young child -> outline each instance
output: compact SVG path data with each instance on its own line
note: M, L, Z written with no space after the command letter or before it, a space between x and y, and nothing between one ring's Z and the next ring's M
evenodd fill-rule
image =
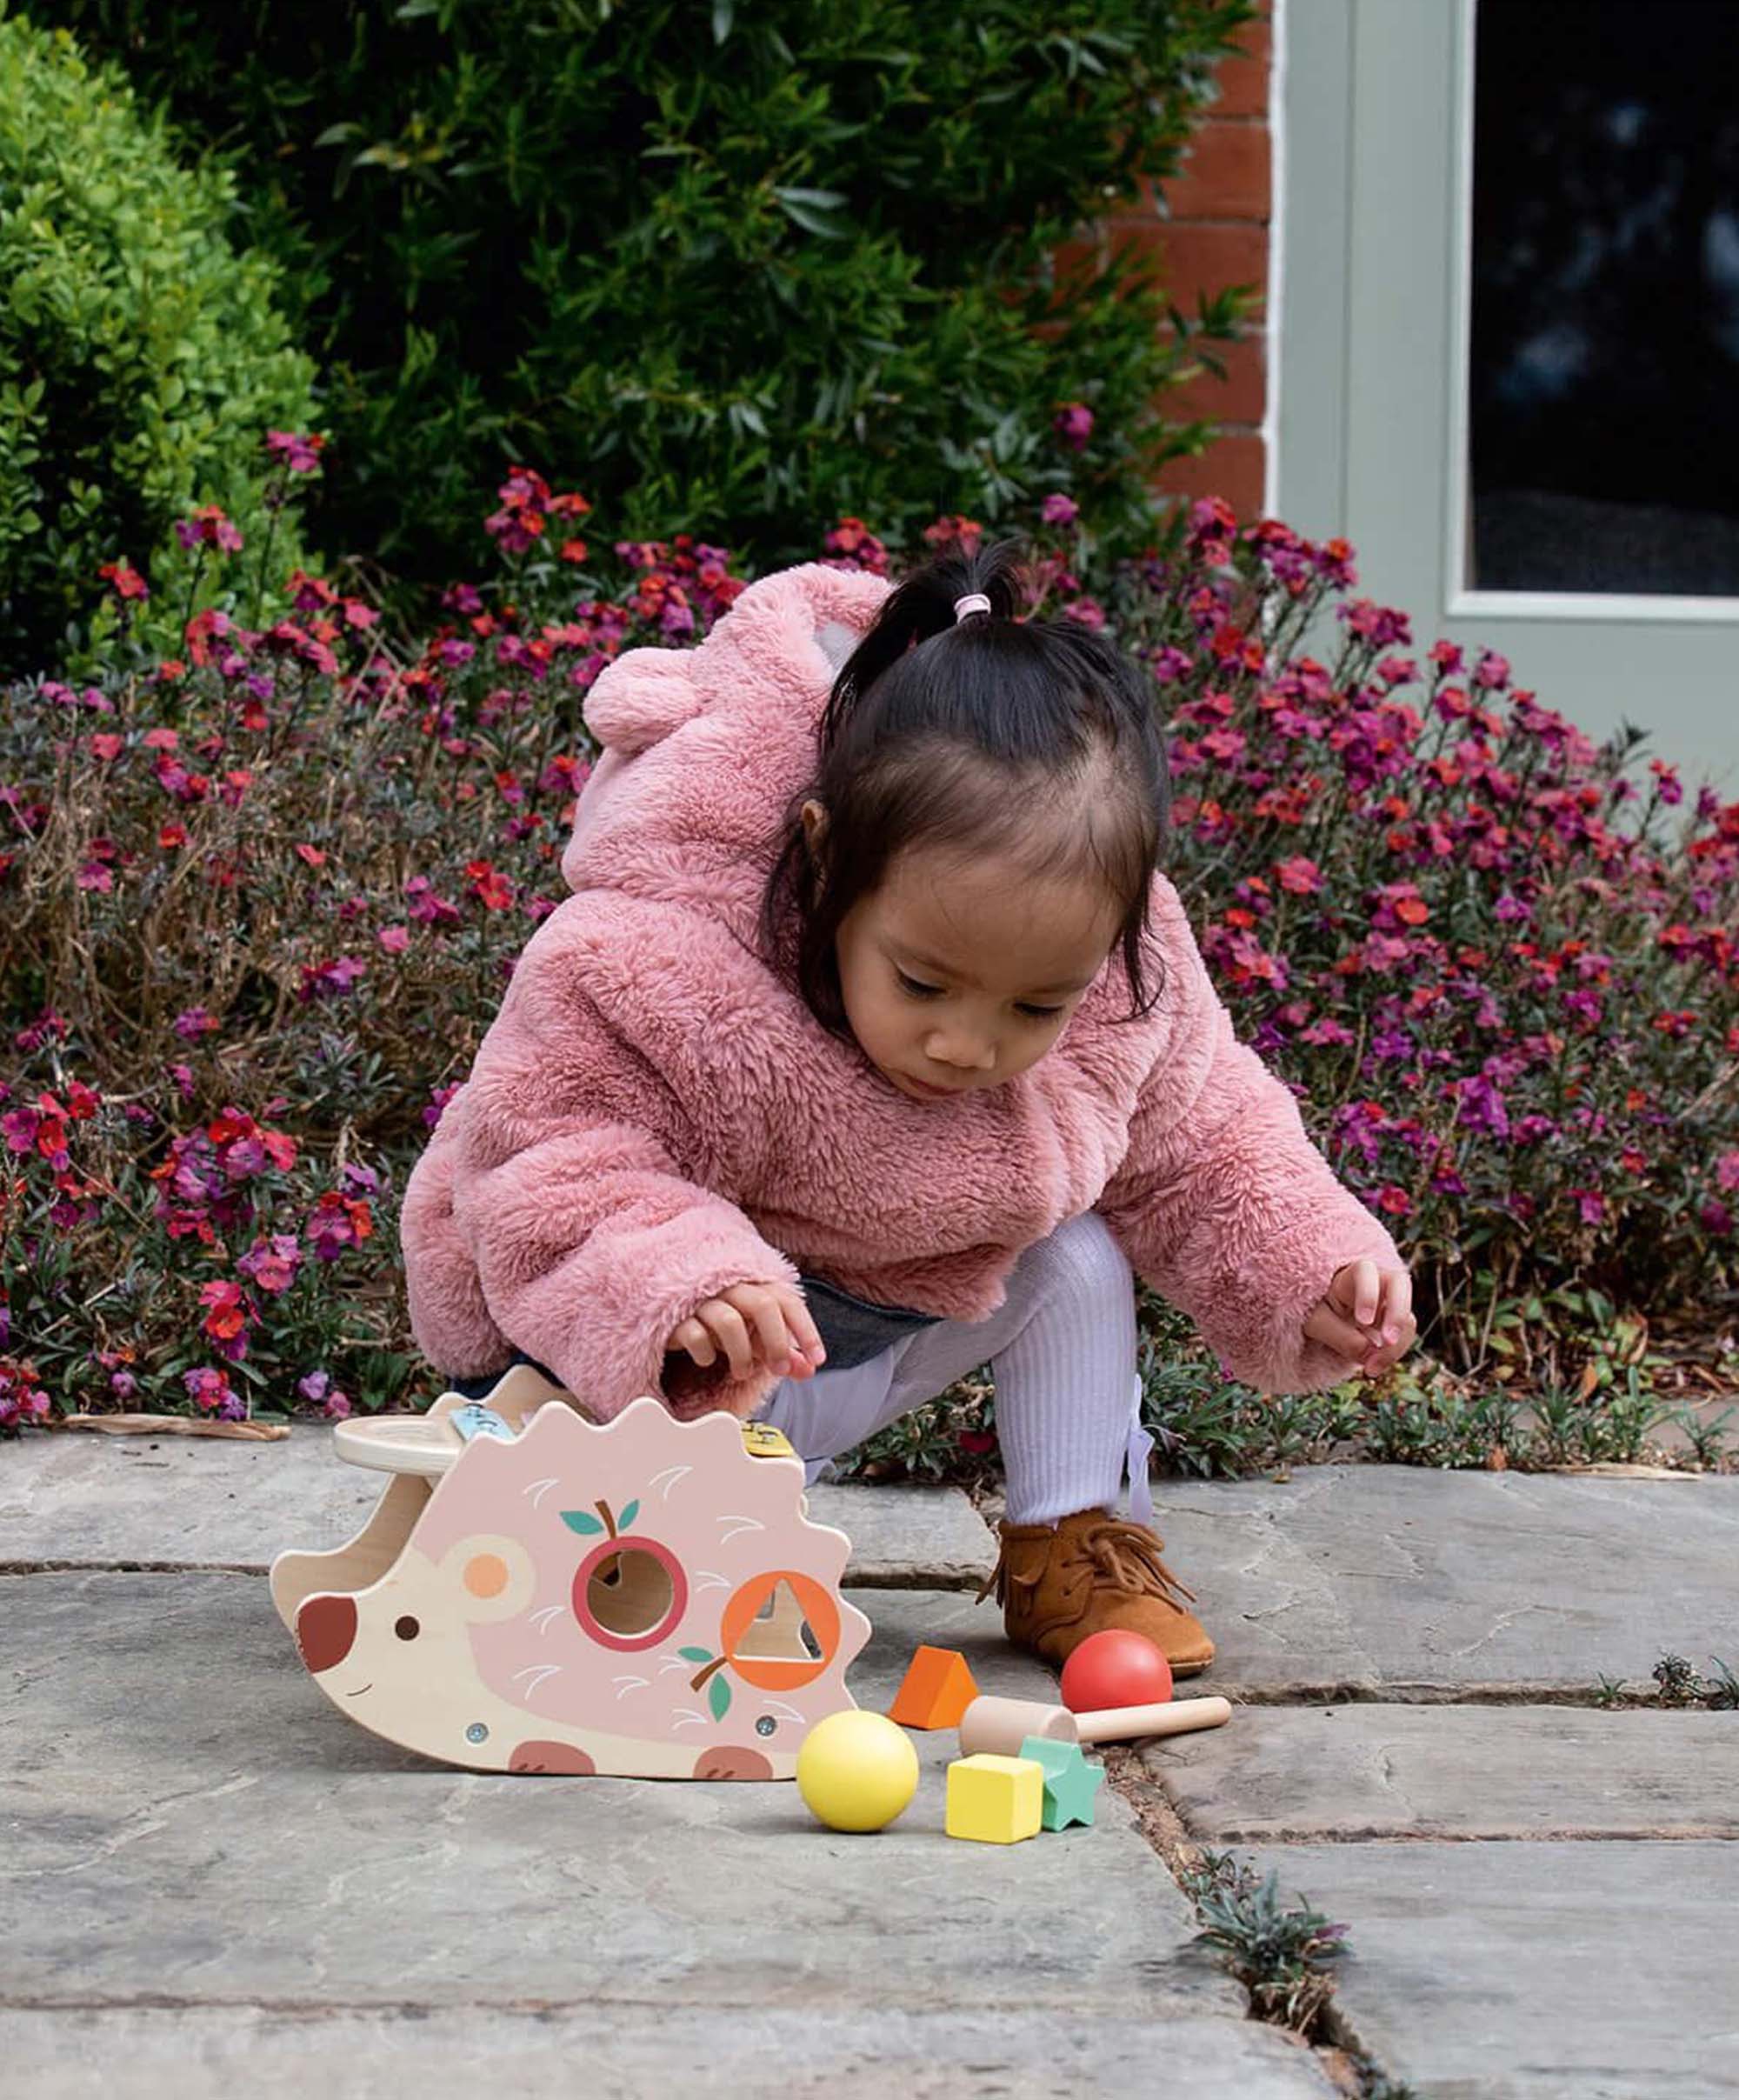
M936 560L902 583L810 564L751 584L696 650L634 650L598 678L585 717L604 753L584 789L562 872L573 892L527 943L497 1016L408 1183L401 1226L412 1329L432 1364L479 1392L515 1360L535 1363L603 1419L651 1390L681 1416L720 1408L782 1428L816 1474L823 1464L988 1360L1008 1486L996 1588L1009 1638L1056 1665L1090 1632L1117 1625L1148 1634L1187 1675L1214 1654L1150 1528L1131 1269L1189 1314L1234 1373L1263 1391L1311 1390L1392 1364L1414 1338L1409 1278L1384 1227L1342 1187L1304 1133L1293 1095L1236 1038L1160 861L1169 806L1163 731L1145 677L1109 642L1072 622L1023 621L1015 549ZM1131 1515L1115 1514L1128 1466Z

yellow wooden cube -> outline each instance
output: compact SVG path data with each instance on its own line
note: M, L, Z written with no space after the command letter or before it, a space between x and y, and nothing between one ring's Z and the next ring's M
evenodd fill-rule
M1038 1834L1042 1824L1044 1769L1035 1760L981 1753L952 1762L947 1770L946 1832L953 1837L1003 1844L1014 1843Z

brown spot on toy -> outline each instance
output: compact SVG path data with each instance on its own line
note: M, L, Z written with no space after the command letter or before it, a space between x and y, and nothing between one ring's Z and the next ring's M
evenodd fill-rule
M511 1754L507 1769L511 1772L569 1776L594 1776L596 1768L591 1757L577 1747L556 1742L538 1740L520 1743Z
M348 1655L356 1636L358 1616L355 1601L350 1595L322 1594L307 1598L297 1613L295 1630L298 1648L308 1670L317 1675L336 1665Z
M772 1768L769 1760L758 1751L745 1748L721 1747L703 1751L696 1762L694 1776L696 1779L720 1781L762 1781L772 1778Z

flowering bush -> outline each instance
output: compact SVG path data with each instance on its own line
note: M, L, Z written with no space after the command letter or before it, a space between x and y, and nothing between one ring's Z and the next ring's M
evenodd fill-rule
M401 1397L413 1379L393 1228L405 1173L468 1067L523 941L564 894L557 864L589 763L579 710L600 669L624 647L698 640L743 587L726 551L693 540L598 542L589 503L521 467L500 488L493 579L450 588L426 638L396 647L367 603L297 569L285 618L253 628L240 617L249 578L209 512L188 522L211 567L171 657L118 637L103 677L15 684L0 711L0 1013L16 1061L0 1096L0 1220L6 1251L7 1327L0 1336L0 1425L76 1406L372 1408ZM1426 1357L1462 1371L1580 1341L1567 1293L1598 1287L1621 1306L1696 1306L1732 1281L1739 1183L1739 1004L1730 932L1739 874L1739 806L1683 795L1671 768L1589 742L1513 682L1502 659L1438 644L1413 657L1404 617L1356 597L1352 552L1200 503L1174 553L1089 574L1070 514L1054 503L1036 527L1045 609L1116 631L1151 664L1171 719L1178 803L1171 864L1240 1029L1304 1097L1306 1119L1345 1178L1389 1219L1416 1268ZM825 536L823 559L883 572L888 549L859 518ZM981 526L952 515L923 537L972 543ZM1310 656L1304 638L1331 620L1332 662Z
M1489 1357L1498 1310L1517 1298L1542 1321L1542 1295L1580 1281L1631 1307L1689 1305L1733 1281L1739 1118L1733 1083L1739 1045L1739 809L1706 789L1688 802L1675 769L1655 758L1638 772L1636 732L1599 748L1514 681L1502 657L1437 641L1417 657L1405 615L1356 597L1352 550L1342 542L1314 546L1271 519L1240 530L1223 503L1198 503L1181 559L1129 570L1111 601L1123 637L1149 657L1172 724L1176 831L1172 868L1241 1030L1295 1086L1336 1170L1393 1225L1420 1276L1424 1327L1436 1352L1463 1370ZM1339 630L1330 665L1303 651L1326 610Z

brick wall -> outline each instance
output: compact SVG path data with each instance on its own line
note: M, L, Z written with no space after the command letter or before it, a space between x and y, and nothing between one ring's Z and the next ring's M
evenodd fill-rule
M1133 242L1158 254L1171 301L1193 317L1198 290L1213 293L1235 283L1268 284L1271 184L1271 146L1269 123L1271 29L1265 15L1241 33L1244 55L1221 64L1217 97L1199 120L1179 172L1166 183L1163 207L1145 183L1142 201L1109 222L1106 232L1115 243ZM1163 491L1190 497L1216 493L1229 501L1242 518L1262 514L1265 463L1261 430L1266 398L1267 358L1263 305L1257 301L1241 341L1208 345L1226 366L1224 380L1208 372L1163 396L1168 420L1211 419L1223 432L1199 457L1170 463L1158 482Z

